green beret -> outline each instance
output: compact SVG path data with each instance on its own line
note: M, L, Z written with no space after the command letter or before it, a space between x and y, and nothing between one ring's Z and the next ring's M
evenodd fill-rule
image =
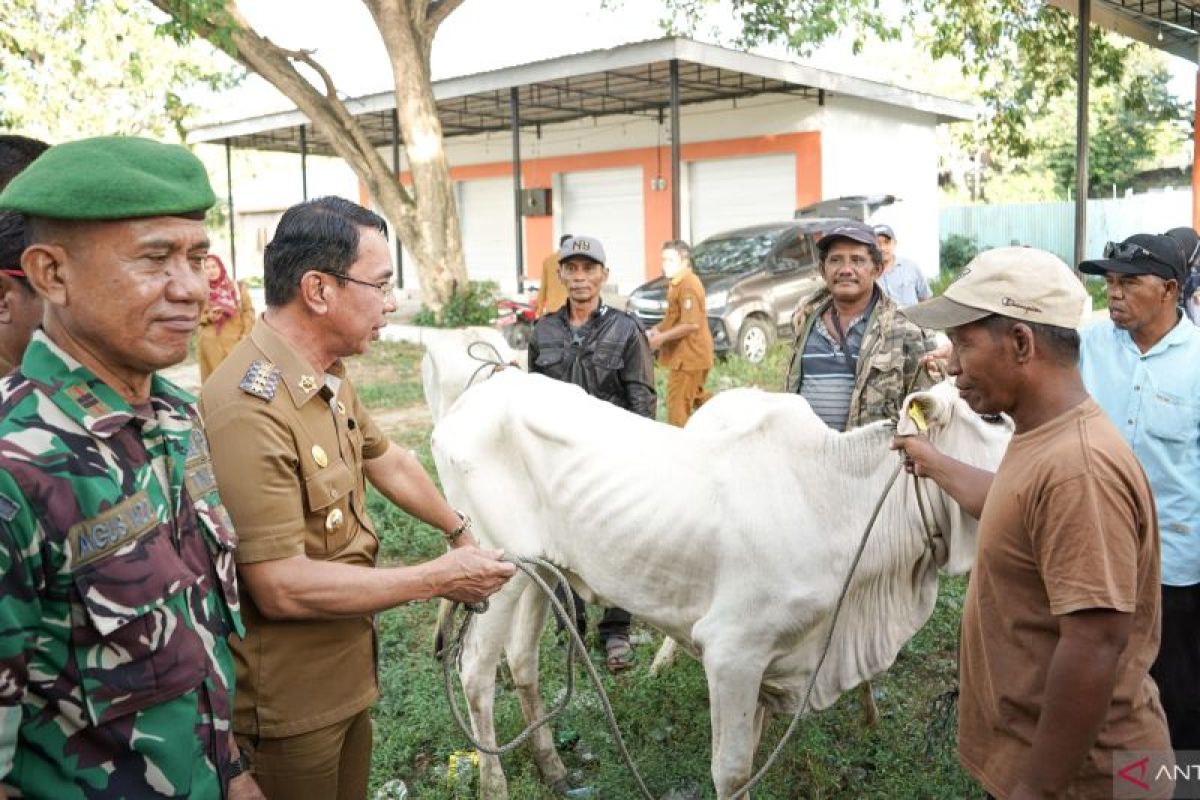
M109 136L78 140L51 147L15 178L0 194L0 210L14 210L28 215L67 220L110 220L191 214L208 210L216 201L203 164L184 147L133 137Z

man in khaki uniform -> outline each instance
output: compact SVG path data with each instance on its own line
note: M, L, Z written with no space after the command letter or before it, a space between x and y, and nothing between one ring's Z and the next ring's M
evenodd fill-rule
M535 316L539 318L547 314L557 312L567 301L567 289L559 273L559 249L544 256L542 264L542 271L540 284L534 307ZM568 234L561 236L559 242L560 247L572 237Z
M464 602L480 601L498 589L515 570L495 552L477 549L467 521L448 506L414 456L384 438L346 378L341 358L364 352L394 308L393 272L383 219L349 201L331 196L300 204L286 211L264 256L267 311L204 385L201 400L218 481L239 535L238 570L244 589L246 639L233 643L237 674L234 732L264 793L273 800L359 800L366 796L372 736L369 709L378 696L373 614L401 603L440 596ZM451 547L446 555L417 566L376 569L379 540L366 510L365 479L398 506L444 532Z
M690 246L685 242L675 240L664 243L662 251L663 271L669 282L666 317L647 333L651 349L660 351L660 363L669 370L667 390L667 420L669 424L682 427L694 411L712 396L704 388L706 377L714 362L714 347L706 313L704 286L691 268Z

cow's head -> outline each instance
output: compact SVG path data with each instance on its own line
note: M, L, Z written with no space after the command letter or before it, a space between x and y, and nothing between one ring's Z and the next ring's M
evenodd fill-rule
M927 423L929 440L941 451L958 460L989 471L996 471L1013 433L1012 421L1005 416L983 417L975 413L959 395L952 382L945 381L924 392L913 393L906 398L896 433L909 436L918 432L909 411L912 405L918 405ZM935 556L940 567L952 574L963 574L973 566L976 550L978 521L968 514L931 480L921 480L920 487L929 501L926 505L928 512L936 520L940 542L935 541Z

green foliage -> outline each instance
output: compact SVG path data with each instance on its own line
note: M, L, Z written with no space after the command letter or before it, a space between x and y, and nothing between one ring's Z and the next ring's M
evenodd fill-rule
M1108 304L1107 300L1106 285L1102 277L1090 275L1085 275L1083 278L1084 287L1087 291L1092 301L1092 310L1106 309Z
M802 56L839 34L850 37L855 53L869 43L906 38L935 59L950 59L959 65L965 83L986 109L976 126L958 126L953 136L963 152L982 153L992 175L1007 175L1031 155L1045 152L1055 141L1031 123L1052 115L1054 132L1068 136L1073 130L1077 17L1042 0L913 0L899 5L874 0L733 0L732 6L739 32L733 44L744 46L781 42ZM1145 157L1165 151L1164 131L1187 121L1191 111L1168 95L1162 56L1152 55L1150 49L1094 26L1090 38L1091 88L1111 97L1107 103L1093 104L1093 184L1100 187L1126 183L1129 171L1140 169ZM695 33L706 11L719 8L719 0L664 0L669 15L661 23L668 32ZM1074 166L1058 162L1056 173L1061 185ZM1157 69L1143 69L1147 59L1157 59Z
M940 242L940 257L941 271L955 274L964 267L981 251L974 236L966 236L959 234L951 234Z
M1155 157L1179 144L1187 134L1182 121L1190 111L1169 92L1170 74L1161 57L1144 54L1128 66L1120 80L1094 90L1089 99L1089 196L1106 195L1113 186L1126 187L1138 173L1152 165ZM1074 102L1062 97L1051 106L1053 123L1047 124L1043 139L1047 144L1039 159L1053 175L1060 192L1064 194L1075 186L1075 169Z
M940 242L940 271L938 276L930 282L930 289L933 295L941 295L945 289L957 276L960 271L982 250L973 236L966 236L958 234L951 234Z
M444 308L440 320L434 311L423 305L414 317L413 321L416 325L430 327L459 327L480 325L485 326L491 325L496 319L496 303L498 292L498 285L493 281L469 281L466 291L456 286Z
M54 142L101 134L130 134L162 138L173 132L182 139L183 126L196 109L184 98L186 88L199 86L217 90L227 89L241 79L242 72L204 43L178 44L155 35L155 29L163 17L141 2L130 0L66 0L50 3L33 0L5 0L0 11L0 126Z
M807 55L827 40L847 30L855 35L852 46L855 53L861 52L869 34L884 40L900 38L901 28L881 10L879 0L730 0L729 4L741 24L741 34L735 44L746 48L763 42L784 44L801 55ZM715 5L715 0L671 0L665 4L666 15L659 23L671 35L693 33L706 8ZM621 0L606 0L606 5L618 5Z

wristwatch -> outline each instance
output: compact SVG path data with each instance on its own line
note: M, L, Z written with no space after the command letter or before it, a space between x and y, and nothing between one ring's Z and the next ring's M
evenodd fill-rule
M247 771L248 765L247 761L243 759L243 757L239 752L239 756L228 762L225 771L225 778L227 782L232 780Z
M472 522L469 516L459 511L454 511L460 519L460 525L450 532L443 534L446 540L449 544L453 544L460 536L470 530L472 526Z

